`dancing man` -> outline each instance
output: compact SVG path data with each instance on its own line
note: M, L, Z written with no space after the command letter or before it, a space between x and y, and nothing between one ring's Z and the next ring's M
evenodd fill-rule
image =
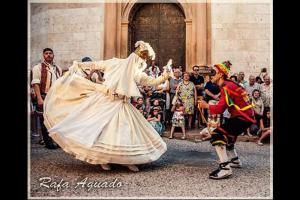
M238 156L234 145L236 141L238 135L248 128L252 123L255 123L254 116L254 112L248 100L247 93L241 86L234 82L227 79L229 74L230 70L231 63L228 61L222 62L224 63L214 65L214 69L216 72L212 79L212 81L219 85L221 89L220 99L217 105L210 105L204 101L199 101L199 107L209 109L210 114L222 114L228 107L228 110L231 115L230 119L224 124L214 130L210 135L210 140L211 144L215 147L217 154L220 160L219 168L215 170L209 174L209 178L216 179L222 179L228 177L232 175L232 167L239 168L243 165L242 164Z

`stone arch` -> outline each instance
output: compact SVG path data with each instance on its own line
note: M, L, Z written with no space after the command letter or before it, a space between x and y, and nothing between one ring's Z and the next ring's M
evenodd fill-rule
M191 69L193 65L209 65L211 61L211 39L210 4L208 0L202 3L188 3L188 0L170 0L170 3L176 3L182 10L185 16L186 30L185 64L187 71ZM127 58L128 46L128 28L130 15L136 3L141 3L141 0L129 0L125 3L109 3L105 4L104 37L104 60L114 56L123 58Z

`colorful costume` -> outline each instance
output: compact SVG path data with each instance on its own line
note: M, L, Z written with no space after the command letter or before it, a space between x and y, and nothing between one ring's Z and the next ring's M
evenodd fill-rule
M227 109L230 114L230 118L223 124L219 127L214 130L211 134L211 138L210 142L215 147L217 154L220 159L220 163L218 169L209 174L209 177L213 179L222 179L232 175L232 171L231 167L241 167L241 162L238 157L234 145L238 135L247 129L251 124L255 123L253 105L249 103L248 98L247 92L241 86L234 82L226 79L228 77L231 63L228 61L215 65L218 71L218 73L212 79L220 84L223 83L221 87L221 91L219 103L215 105L208 105L209 110L210 114L222 114ZM227 151L229 155L227 157Z
M224 144L232 146L236 142L237 136L247 129L252 123L255 123L254 116L254 112L251 105L247 102L247 94L245 94L245 90L240 86L233 81L225 80L223 85L221 89L221 94L220 99L217 105L210 105L209 108L210 114L222 114L228 107L228 111L231 115L226 124L222 125L213 132L212 133L212 137L211 141L212 145L220 144Z

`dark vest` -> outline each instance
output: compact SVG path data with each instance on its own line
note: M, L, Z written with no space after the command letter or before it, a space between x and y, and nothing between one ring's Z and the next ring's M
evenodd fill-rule
M45 92L47 81L48 72L47 67L48 67L44 62L42 63L41 64L41 76L40 89L41 93L45 93ZM58 68L59 67L55 67L55 72L56 78L60 77L61 74ZM50 78L50 88L52 84L52 78L51 76ZM52 76L52 74L50 75Z

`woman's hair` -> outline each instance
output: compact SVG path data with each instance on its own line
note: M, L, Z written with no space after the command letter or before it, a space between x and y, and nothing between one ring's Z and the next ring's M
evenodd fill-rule
M259 97L261 95L260 91L261 90L255 89L252 91L252 95L253 97L255 92L259 92Z
M143 108L143 106L142 105L138 105L135 107L139 110L141 108ZM145 109L143 109L143 110L144 110Z
M231 77L230 75L230 79L234 78L237 83L237 80L238 82L237 77L236 75L232 75Z
M140 99L144 100L143 97L138 97L137 100L138 102Z
M184 72L183 73L183 77L186 73L189 77L191 75L186 71Z
M257 76L255 79L257 83L259 81L263 82L261 78L261 77Z
M154 111L158 111L158 115L160 110L158 107L153 107L150 111L149 115L150 114L152 116L154 116Z
M183 103L181 99L177 98L176 102L175 103L175 107L176 105L183 106ZM181 103L177 104L177 102L178 101Z
M268 112L270 112L270 108L269 107L265 107L263 112L263 116L266 117Z

